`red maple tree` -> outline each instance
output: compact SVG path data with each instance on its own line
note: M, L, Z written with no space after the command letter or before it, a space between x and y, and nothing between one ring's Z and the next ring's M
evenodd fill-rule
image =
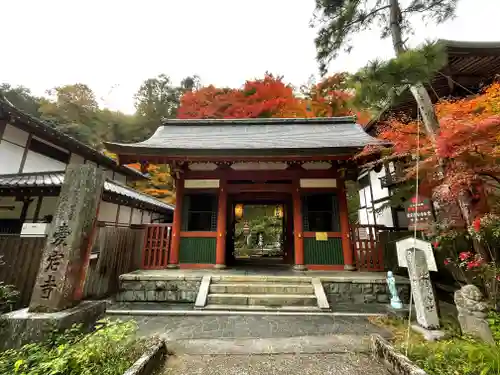
M477 96L458 100L442 100L434 106L440 123L440 131L434 144L427 138L423 125L414 120L402 118L392 118L385 122L380 131L379 138L387 141L392 145L388 150L377 147L366 148L360 156L364 156L376 153L382 155L375 163L380 163L403 159L410 160L405 169L404 179L414 179L417 172L415 160L418 144L420 153L419 178L423 186L428 191L439 192L439 197L445 201L455 201L458 195L466 191L472 198L475 217L493 209L490 198L499 196L500 188L500 83L494 83ZM447 161L443 165L442 160Z
M185 94L181 99L181 103L178 113L178 118L224 118L228 119L235 118L299 118L356 115L361 123L367 123L369 117L363 113L352 110L351 100L353 95L343 88L342 84L345 79L345 74L338 74L323 80L319 83L306 87L301 95L295 92L293 87L283 82L283 77L276 77L270 74L266 74L263 79L258 79L246 82L242 88L233 89L229 88L217 88L212 85Z

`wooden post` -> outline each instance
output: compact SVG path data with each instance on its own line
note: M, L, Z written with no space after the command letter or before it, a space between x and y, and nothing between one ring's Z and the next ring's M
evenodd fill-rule
M217 232L216 255L216 263L215 268L221 269L226 268L225 262L227 223L227 196L226 181L223 179L220 180L217 220Z
M169 257L169 263L166 268L178 268L180 247L180 236L182 221L182 211L183 207L182 207L184 191L184 177L182 173L176 181L176 199L172 229L172 236L170 252Z
M304 265L303 231L302 204L301 200L300 191L300 183L298 179L294 180L292 196L293 202L293 214L294 236L294 252L295 264L293 268L300 271L307 269Z
M347 196L346 192L344 179L338 179L338 197L339 201L340 221L340 225L342 236L342 245L344 261L344 269L349 271L355 270L353 259L353 252L350 239L350 229L348 208L347 201Z

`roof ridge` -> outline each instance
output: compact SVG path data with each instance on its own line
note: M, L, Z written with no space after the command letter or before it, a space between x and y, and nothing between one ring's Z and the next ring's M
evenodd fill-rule
M356 116L339 116L335 117L321 117L299 118L239 118L201 119L162 119L162 126L178 126L201 125L231 125L235 124L256 125L271 125L294 124L329 124L333 125L337 123L356 123Z

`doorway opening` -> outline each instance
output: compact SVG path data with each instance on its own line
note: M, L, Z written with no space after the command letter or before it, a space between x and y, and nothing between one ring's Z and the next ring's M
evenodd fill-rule
M288 268L293 262L293 246L291 234L293 230L292 226L291 205L287 200L267 201L245 201L234 197L228 205L229 210L227 235L226 264L232 267L253 269L258 268L275 268L279 269Z

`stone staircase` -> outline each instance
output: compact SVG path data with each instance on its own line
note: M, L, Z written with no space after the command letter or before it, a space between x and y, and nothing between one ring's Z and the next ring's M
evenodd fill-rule
M320 280L308 277L264 276L223 276L215 277L205 276L202 281L195 305L196 309L238 311L262 311L273 310L314 312L329 310L329 306Z

